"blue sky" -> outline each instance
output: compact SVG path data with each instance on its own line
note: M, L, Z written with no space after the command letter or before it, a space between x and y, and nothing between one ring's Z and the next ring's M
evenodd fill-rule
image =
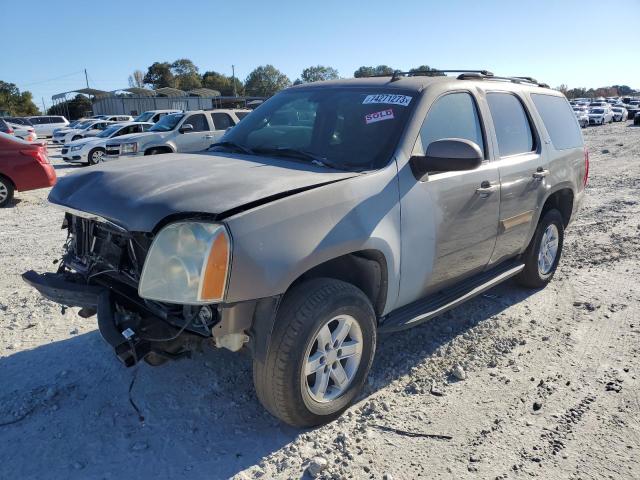
M213 69L230 75L232 63L236 65L236 75L243 80L255 66L271 63L294 80L306 66L319 64L335 66L342 76L349 77L358 66L385 64L404 70L424 63L439 68L485 68L501 75L529 75L555 86L565 82L569 87L625 84L640 89L640 50L637 22L625 19L640 18L640 0L580 1L476 1L448 0L434 3L425 0L348 2L344 0L219 2L194 0L141 2L114 0L105 2L29 0L27 11L21 2L4 3L0 23L5 41L0 58L0 80L16 83L21 90L31 90L40 106L42 96L49 106L52 94L85 86L83 68L88 70L90 87L107 90L126 87L128 75L135 69L144 70L155 61L171 61L184 57L192 59L202 72Z

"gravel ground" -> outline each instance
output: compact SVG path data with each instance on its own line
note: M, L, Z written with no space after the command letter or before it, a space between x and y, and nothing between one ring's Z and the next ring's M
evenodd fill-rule
M623 123L585 129L584 133L591 156L591 175L585 207L568 232L561 265L553 282L542 291L524 290L509 282L421 327L382 338L364 395L341 419L321 428L302 431L282 425L263 410L253 392L249 357L211 348L188 359L154 369L144 365L129 370L121 366L96 330L95 318L86 320L45 300L21 282L19 275L27 269L52 270L64 240L60 212L46 203L47 190L20 193L12 208L0 209L0 251L3 274L0 278L0 478L102 478L303 478L313 474L321 478L464 478L623 479L640 478L640 402L639 398L640 310L640 193L640 130ZM62 164L57 148L49 152L61 176L77 168Z

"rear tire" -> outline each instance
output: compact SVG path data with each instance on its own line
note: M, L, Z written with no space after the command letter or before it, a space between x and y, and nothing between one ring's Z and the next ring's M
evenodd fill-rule
M561 257L564 237L564 222L561 213L556 209L551 209L546 212L539 222L533 237L523 256L525 269L515 278L522 286L533 288L541 288L551 281L553 277Z
M301 283L287 293L278 312L267 354L265 364L254 358L254 383L259 400L270 413L288 424L298 427L308 427L326 423L340 416L360 392L368 374L374 355L376 343L376 317L370 301L363 292L351 284L334 279L320 278Z
M14 187L12 182L5 177L0 176L0 208L5 206L9 204L12 200L14 196Z

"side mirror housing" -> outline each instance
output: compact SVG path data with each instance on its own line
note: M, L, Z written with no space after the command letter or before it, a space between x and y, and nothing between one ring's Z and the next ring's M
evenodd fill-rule
M410 165L413 173L417 180L421 181L425 180L429 172L464 171L472 170L480 166L484 158L483 152L477 144L469 140L457 138L446 138L429 143L425 156L413 156L410 160Z
M189 124L183 124L180 129L180 133L184 133L191 132L194 130L193 125Z

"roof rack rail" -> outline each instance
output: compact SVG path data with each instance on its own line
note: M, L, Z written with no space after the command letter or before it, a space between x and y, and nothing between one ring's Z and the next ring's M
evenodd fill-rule
M391 81L396 81L402 76L439 76L439 74L456 73L477 73L488 76L492 76L494 74L487 70L478 70L456 69L437 69L433 70L421 70L407 71L405 72L397 70L393 72L392 76Z
M466 72L456 77L460 80L469 80L476 79L506 81L519 84L522 83L527 83L532 84L538 86L542 88L550 88L548 84L542 83L531 77L523 76L503 77L505 76L485 75L481 73L473 72L466 73Z

